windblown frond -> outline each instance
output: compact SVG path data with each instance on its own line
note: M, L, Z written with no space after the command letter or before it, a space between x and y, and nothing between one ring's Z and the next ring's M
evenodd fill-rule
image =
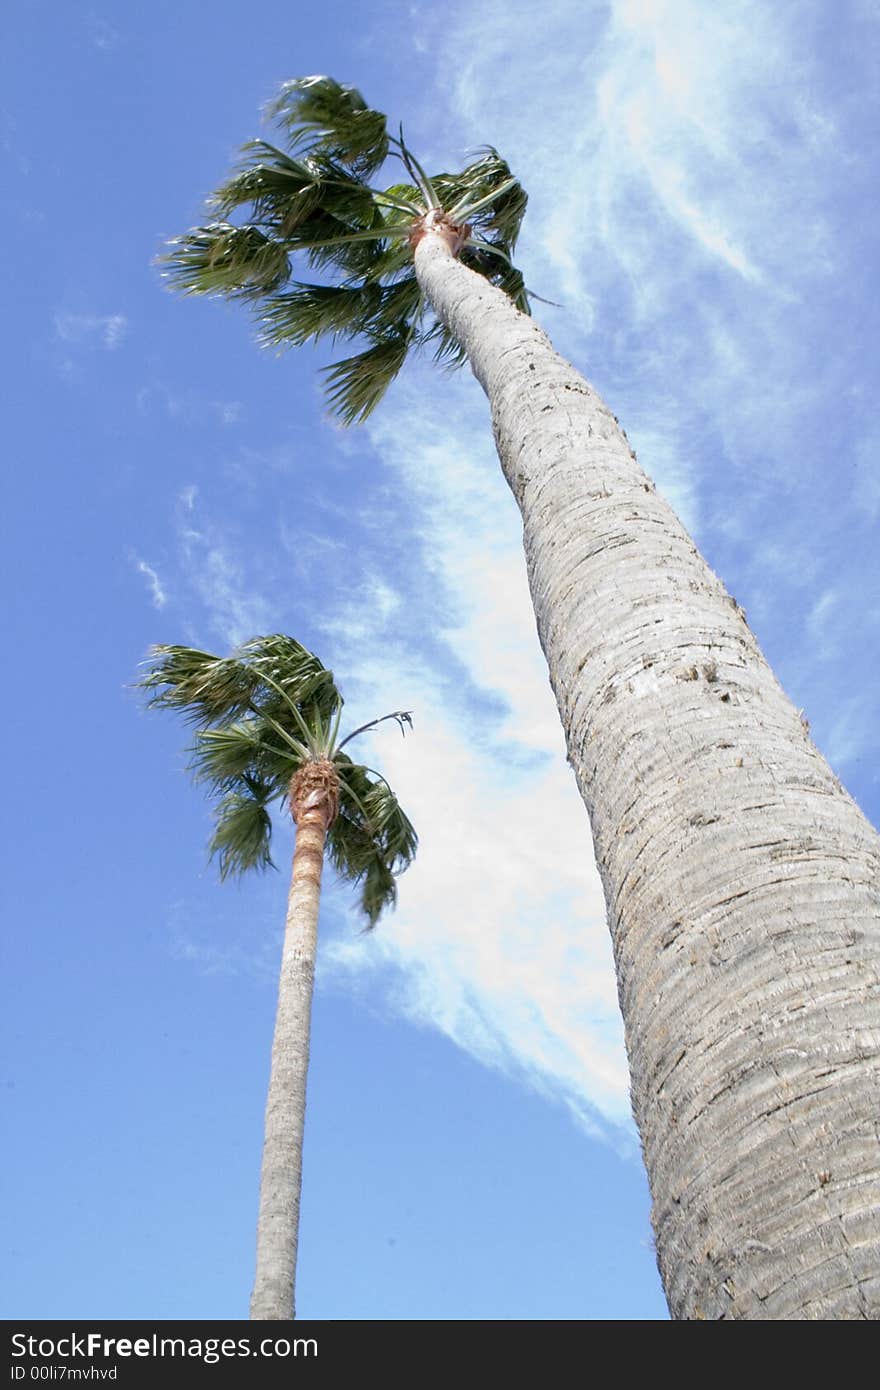
M466 360L466 355L461 345L451 332L441 323L437 322L421 337L421 345L426 346L434 344L433 360L439 364L452 368L456 368L462 365Z
M249 709L257 684L256 674L236 658L219 658L210 653L178 645L158 645L152 648L150 669L139 679L139 686L149 692L148 705L152 707L178 709L189 722L201 725L220 725L238 718Z
M252 717L218 728L198 730L191 746L189 767L197 781L209 784L214 792L227 792L234 789L245 776L257 776L273 796L283 797L294 772L309 758L309 750L293 730L285 729L286 738L278 731L285 726L276 720L277 727L269 724L261 717Z
M226 222L216 222L193 230L169 242L170 249L159 261L166 267L165 274L175 288L187 294L223 295L228 297L251 298L277 291L290 276L290 267L287 248L254 225L235 226Z
M360 175L368 176L381 166L388 154L388 141L385 115L369 108L360 93L352 87L344 86L327 76L312 76L285 82L278 96L268 109L270 115L276 117L287 127L294 150L305 146L311 151L319 152L349 165Z
M297 284L290 290L267 301L261 315L261 341L279 346L298 346L313 338L363 331L380 305L383 292L378 285L332 286Z
M409 334L399 333L379 341L364 352L336 363L324 370L328 382L327 393L329 402L346 425L364 421L376 406L403 365L409 344Z
M264 683L267 679L275 683L263 691L259 702L261 710L272 712L274 707L275 686L279 687L287 699L303 707L307 706L326 720L340 709L344 702L336 687L332 671L328 670L313 653L287 634L274 634L245 641L236 651L240 658Z
M254 140L244 146L238 170L210 196L209 204L223 220L241 206L250 206L250 221L268 226L281 235L294 231L299 222L319 205L324 191L314 169L306 162L292 159L282 151L264 141Z
M383 910L393 906L396 900L396 878L414 858L418 839L413 827L387 783L373 776L364 768L351 762L347 755L340 753L335 758L340 777L340 809L328 832L328 853L334 868L343 877L361 885L361 905L371 928Z
M488 238L497 238L499 243L512 250L516 243L527 204L527 194L512 174L508 164L493 147L487 146L478 152L478 156L457 175L444 174L433 179L435 186L442 195L444 206L455 219L468 222Z
M231 657L219 658L210 653L178 645L156 645L152 650L152 664L137 684L148 692L149 706L179 709L190 722L205 726L223 726L258 707L273 715L288 703L314 705L325 717L333 713L342 703L331 674L313 654L295 640L281 633L243 643Z
M272 793L254 777L242 778L240 788L229 793L220 800L215 810L215 829L210 845L211 856L218 858L221 881L232 875L240 875L251 869L263 870L274 866L270 852L272 825L267 805Z

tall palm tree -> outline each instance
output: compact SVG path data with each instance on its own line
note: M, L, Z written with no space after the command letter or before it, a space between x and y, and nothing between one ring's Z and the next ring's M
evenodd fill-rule
M265 1123L252 1320L293 1318L310 1026L322 868L326 856L340 877L361 884L361 907L371 928L396 898L395 877L413 860L417 842L416 833L384 778L352 760L343 749L353 738L389 718L403 729L411 725L410 713L396 710L339 739L343 702L331 674L312 653L288 636L276 635L249 640L225 659L184 646L155 646L151 665L140 681L152 707L178 709L196 726L189 766L215 800L216 823L210 851L218 857L221 878L271 866L272 803L289 808L296 830Z
M880 840L810 740L804 721L778 685L739 609L641 467L611 411L528 316L529 294L511 258L527 198L498 152L487 148L458 173L429 177L404 142L357 92L326 77L287 82L273 107L285 148L256 140L212 201L213 220L169 244L165 268L182 292L239 297L255 311L264 344L291 346L322 336L358 338L364 349L328 368L329 400L347 423L366 417L414 347L468 361L489 400L499 460L522 515L527 566L539 633L567 740L568 756L590 816L614 946L637 1118L652 1192L658 1261L673 1316L680 1318L854 1318L880 1315L880 1197L876 1143ZM389 158L404 168L403 182L372 186ZM297 260L321 272L320 284L292 280Z

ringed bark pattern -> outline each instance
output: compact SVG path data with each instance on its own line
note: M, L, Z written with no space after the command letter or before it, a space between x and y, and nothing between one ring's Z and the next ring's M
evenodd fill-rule
M739 607L703 559L684 527L640 466L614 416L594 390L504 294L455 260L441 238L427 233L414 250L419 284L440 319L458 337L489 400L500 464L522 514L526 558L538 629L566 736L568 756L590 816L612 933L631 1074L632 1101L651 1187L658 1261L673 1318L846 1319L880 1317L880 840L809 738L806 724L776 681Z
M283 948L267 1104L258 1219L256 1273L250 1308L251 1320L288 1320L295 1317L295 1277L297 1260L311 1009L317 948L320 895L326 833L339 801L332 785L336 775L330 763L318 763L309 782L309 765L295 778L291 798L297 828Z

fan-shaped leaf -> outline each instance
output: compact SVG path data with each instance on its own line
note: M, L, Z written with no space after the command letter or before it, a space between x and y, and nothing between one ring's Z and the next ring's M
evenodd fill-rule
M274 867L270 852L272 825L266 806L269 793L254 777L242 781L240 788L223 797L216 807L215 829L210 845L210 854L218 859L221 879L242 874L251 869L263 870Z
M328 401L346 425L365 420L379 402L403 364L409 344L409 334L400 333L377 342L366 351L341 361L325 369Z
M340 875L361 885L361 906L372 928L383 909L393 906L396 899L395 877L411 862L417 848L417 836L393 792L383 780L373 778L364 767L352 763L346 754L339 753L336 760L340 776L340 810L328 832L328 852L333 866Z
M306 147L326 154L349 165L360 174L367 176L383 163L388 153L386 118L380 112L370 109L359 92L325 76L313 76L286 82L268 113L278 118L288 129L293 149Z
M290 270L287 248L252 224L239 227L225 222L216 222L193 230L169 243L170 250L159 259L172 286L184 293L250 298L277 291L289 277Z
M382 304L382 291L377 285L333 286L297 284L294 288L266 302L261 314L261 342L275 346L297 346L311 339L326 335L351 334L365 329Z

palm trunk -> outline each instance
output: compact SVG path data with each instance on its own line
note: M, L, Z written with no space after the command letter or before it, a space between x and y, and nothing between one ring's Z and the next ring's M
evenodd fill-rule
M631 1072L632 1096L652 1193L658 1264L675 1318L856 1319L880 1317L880 1109L878 969L880 930L880 840L812 744L805 723L771 673L742 614L639 465L615 418L586 381L554 351L545 334L500 292L455 260L442 236L428 231L415 250L416 277L438 316L460 341L489 400L501 467L521 510L527 565L537 624L566 736L568 755L589 813L612 933Z
M328 815L326 803L302 811L299 815L288 905L266 1114L257 1238L256 1274L249 1315L254 1320L289 1320L295 1316L294 1289L298 1239L311 1006L314 979L321 880Z

